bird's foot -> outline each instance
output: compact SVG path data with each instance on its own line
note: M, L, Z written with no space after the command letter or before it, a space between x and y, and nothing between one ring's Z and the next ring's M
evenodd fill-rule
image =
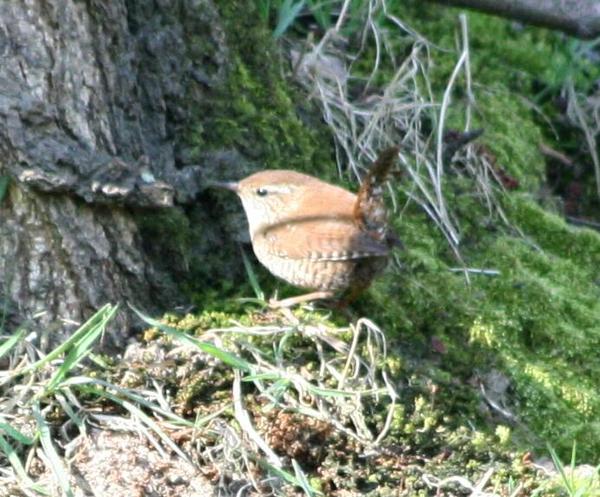
M273 298L269 299L269 307L272 309L278 309L287 308L303 303L314 301L314 300L329 299L335 296L335 293L331 291L317 291L306 294L294 297L292 297L280 300Z

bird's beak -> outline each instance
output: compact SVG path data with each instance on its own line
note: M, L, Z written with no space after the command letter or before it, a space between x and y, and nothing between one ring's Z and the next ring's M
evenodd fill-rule
M239 193L239 184L236 182L226 182L212 181L208 183L208 187L213 187L225 189L232 191L236 193Z

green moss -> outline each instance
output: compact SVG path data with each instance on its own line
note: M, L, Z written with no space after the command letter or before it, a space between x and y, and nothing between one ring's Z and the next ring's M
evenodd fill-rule
M520 191L502 198L510 227L493 218L473 194L475 187L468 180L448 176L445 194L460 223L462 238L461 253L468 267L498 270L499 276L471 275L469 284L462 273L449 270L458 265L441 233L423 213L412 206L405 210L402 218L393 220L405 244L401 271L389 271L356 305L355 312L373 319L387 334L391 359L387 359L395 382L404 385L392 423L388 443L410 448L409 455L430 462L428 469L439 477L460 473L477 479L492 459L502 463L494 479L521 478L525 488L535 489L534 476L521 462L521 455L533 447L544 453L546 441L566 455L577 439L580 457L595 463L600 452L600 366L594 355L600 341L600 235L589 231L569 229L556 215L544 211L522 192L536 190L543 180L544 164L537 147L546 132L527 102L537 95L536 81L543 78L551 88L565 76L550 74L548 67L561 59L566 65L565 51L554 34L537 29L516 33L509 22L469 13L472 66L476 104L473 124L486 129L483 142L496 160L497 167L519 180ZM219 4L234 55L225 86L200 108L203 124L190 130L190 140L201 149L235 147L265 167L288 167L318 172L318 165L331 162L322 138L300 119L299 101L280 74L281 69L267 32L255 23L254 15L238 16L239 1L230 1ZM450 51L433 50L432 89L440 95L458 58L454 49L456 12L432 5L409 21L436 45ZM257 317L223 302L223 290L201 290L197 302L210 311L188 319L186 326L199 330L223 326L232 316L249 324ZM486 386L486 374L498 371L510 384L499 399L518 421L514 424L483 403L479 384ZM416 495L429 495L421 482L422 471L407 469L402 476ZM308 371L313 367L313 358L299 338L290 342L290 357L301 352ZM365 480L384 486L390 475L366 473ZM187 389L186 403L197 397L202 377ZM462 127L461 113L452 112L448 125ZM377 410L367 422L380 426L385 415ZM463 96L457 90L453 105L460 110ZM255 344L263 350L271 350L259 340ZM318 319L312 315L302 315L303 320Z
M233 147L255 161L260 168L286 168L312 170L331 161L330 141L318 122L304 122L301 116L311 113L304 99L299 97L282 75L286 65L279 55L267 27L258 22L259 17L252 2L242 2L238 0L218 2L230 56L224 83L199 106L198 113L201 118L197 126L190 127L188 140L197 146L198 151L216 150Z
M421 382L433 381L446 386L448 395L441 395L440 404L447 413L461 411L465 417L487 424L479 409L479 392L468 383L492 370L501 370L510 382L512 394L506 393L507 408L528 428L524 431L515 428L515 439L544 451L546 441L566 455L576 439L582 456L595 463L600 452L600 425L595 420L600 419L600 365L594 358L600 344L600 234L591 231L570 228L555 215L547 212L526 197L514 194L507 198L505 208L511 222L523 232L524 237L508 228L490 231L480 227L460 249L468 267L499 270L499 276L472 275L468 285L462 274L449 271L449 266L455 265L441 236L420 213L409 211L400 224L406 251L402 258L404 265L401 274L389 274L373 288L363 305L371 310L369 315L386 330L401 357L404 374L416 374ZM484 208L470 211L473 219L483 218ZM529 429L538 437L531 440Z
M522 463L523 452L515 449L511 439L511 429L501 424L491 431L483 421L473 387L459 382L458 376L444 371L445 365L427 355L399 349L390 350L391 382L401 382L406 386L397 389L400 396L392 414L388 435L380 444L380 455L362 458L363 451L356 441L324 426L317 442L306 436L302 439L308 450L314 443L320 461L311 460L320 469L315 473L302 463L309 479L325 492L331 490L332 483L338 491L346 490L368 496L393 495L401 483L407 490L406 495L431 495L422 478L424 472L440 479L458 475L477 482L493 462L495 468L493 480L496 489L505 489L509 480L518 481L528 492L540 488L541 481L534 468ZM159 375L174 399L177 411L192 416L210 415L230 403L232 375L230 368L206 358L210 366L198 366L181 381L171 377L172 373L161 371L165 368L149 368L143 375ZM278 364L288 372L300 372L312 382L320 373L319 362L330 353L324 350L317 354L313 340L297 329L292 329L278 344ZM205 312L181 318L166 315L165 320L169 325L190 330L201 336L209 328L229 326L232 320L249 325L274 326L282 319L279 313L260 313L230 314L223 312ZM273 361L273 336L266 338L244 334L222 334L221 339L236 349L240 340L252 343L252 350L259 351L262 360ZM376 433L386 425L388 404L375 396L372 403L364 399L365 424ZM248 392L247 408L258 426L265 426L258 421L278 406L274 405L264 406L256 392ZM171 351L169 363L186 364L186 350L154 333L147 336ZM313 329L332 326L325 314L296 312L302 326ZM401 364L398 360L397 351L412 358ZM306 430L313 426L306 417ZM298 432L297 427L292 426L290 434ZM275 395L274 385L268 391ZM324 445L331 449L323 452Z
M584 55L590 44L576 39L566 39L560 33L530 26L522 27L504 19L468 10L467 15L471 70L473 79L481 89L497 86L507 88L517 94L537 97L544 86L553 91L560 90L566 81L572 80L578 89L584 92L589 91L600 74L600 69L593 59ZM432 87L438 91L443 89L457 61L459 33L458 16L463 10L433 4L424 9L418 0L395 5L398 14L432 43L433 63L431 75Z
M161 242L172 243L174 247L189 248L190 243L189 236L189 223L187 218L181 210L177 209L161 209L163 210L143 211L137 212L137 223L143 232L144 237L157 240L161 240Z
M215 49L210 43L210 38L191 33L188 42L188 50L191 58L213 76L212 83L203 88L200 96L192 89L190 103L197 121L188 123L182 134L182 146L187 152L189 161L205 162L210 153L231 150L239 152L244 163L228 173L212 171L211 164L207 164L206 176L217 175L222 177L248 174L252 169L287 168L316 172L331 171L332 152L331 141L321 122L311 116L317 115L305 98L299 96L284 75L289 69L280 55L268 29L260 21L253 2L228 0L217 2L218 16L211 22L221 28L227 50L217 68L211 68L210 63L215 56ZM221 309L223 297L248 296L251 292L245 280L237 243L230 241L214 227L235 210L242 210L237 200L228 194L226 199L211 193L211 197L189 208L186 213L190 223L186 233L191 249L186 260L188 270L182 280L181 289L202 309ZM236 304L228 304L227 310L235 312ZM214 246L224 245L221 250L215 251ZM265 274L258 269L259 277Z
M474 128L482 127L485 131L482 142L488 147L496 161L496 167L517 180L520 188L530 191L537 189L543 180L545 172L545 163L537 145L542 142L542 133L536 122L532 119L531 110L524 100L506 89L496 91L479 91L477 97L476 116L474 120Z
M185 275L190 256L191 242L191 232L189 220L179 208L138 211L134 214L146 252L154 259L156 266L165 270L164 274Z
M544 210L523 193L513 193L503 201L510 227L492 218L473 194L475 186L462 179L448 177L444 194L461 227L461 253L468 267L499 270L500 276L471 275L469 285L462 274L448 270L457 265L445 241L426 216L411 208L395 223L407 250L402 255L402 272L388 275L376 284L359 307L393 336L405 375L415 375L426 383L429 379L454 391L440 402L445 413L462 411L465 418L488 424L478 411L479 393L468 384L488 371L499 370L510 380L510 392L506 392L507 406L528 429L515 429L512 439L544 451L548 441L566 456L576 439L582 456L595 463L600 446L596 419L600 419L600 372L595 355L600 337L600 236L592 231L569 229L559 217ZM532 101L545 106L546 98L572 78L581 91L589 87L600 70L581 57L572 56L582 46L575 42L564 43L558 34L535 28L518 31L507 21L479 14L468 13L471 64L475 97L473 126L486 129L482 140L499 170L517 179L521 191L536 192L544 180L545 164L537 146L549 136L547 125L532 108ZM430 85L439 100L459 56L456 48L458 11L430 4L425 11L417 2L407 4L396 13L432 42ZM462 128L465 101L458 82L447 126ZM405 40L394 41L401 47Z
M469 59L472 77L474 101L473 128L482 128L486 131L478 142L484 143L497 159L497 167L519 180L521 188L530 190L540 184L546 166L537 148L542 141L573 155L579 154L582 136L565 127L562 112L556 103L565 97L560 93L567 83L573 82L576 90L584 94L589 94L600 76L600 66L585 52L590 50L589 44L576 40L567 40L557 32L531 27L523 28L503 19L468 11ZM439 102L459 57L458 41L460 37L458 18L460 10L432 4L423 9L420 1L391 3L396 14L430 41L430 66L428 72L428 84ZM448 128L463 128L466 101L464 75L462 71L453 92L453 103L450 107L446 124ZM394 40L399 52L406 49L407 39L399 37ZM436 122L433 115L430 122Z

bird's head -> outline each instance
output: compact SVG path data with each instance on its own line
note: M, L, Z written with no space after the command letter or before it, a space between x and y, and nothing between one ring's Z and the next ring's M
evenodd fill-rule
M229 182L213 183L213 185L233 191L240 197L249 223L251 239L260 231L270 226L285 222L296 215L302 203L302 199L306 197L305 193L315 186L316 178L289 170L268 170L255 173L237 182Z

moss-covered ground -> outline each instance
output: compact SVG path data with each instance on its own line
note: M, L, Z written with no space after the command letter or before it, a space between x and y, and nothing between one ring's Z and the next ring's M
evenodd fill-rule
M486 15L468 14L474 99L473 126L486 130L475 151L493 156L496 172L512 180L505 190L495 186L494 200L507 219L490 210L469 176L448 173L444 187L445 197L460 229L460 262L437 227L407 193L407 179L393 187L399 209L390 220L405 245L384 275L346 311L297 309L290 315L238 300L253 296L251 285L240 269L222 281L211 279L212 265L243 267L234 244L203 259L194 256L193 245L208 242L202 229L203 214L182 211L146 227L153 239L168 239L176 246L173 258L186 259L191 277L184 283L198 311L184 316L167 315L163 321L206 341L193 353L153 326L119 363L110 357L93 357L89 386L82 380L67 385L68 397L75 394L93 415L101 409L113 415L153 413L161 422L143 424L148 432L176 434L210 481L233 494L254 478L254 488L300 496L302 484L329 496L433 496L478 495L473 487L497 496L565 496L558 479L547 475L550 445L566 461L576 442L578 464L600 465L600 233L566 224L556 190L548 193L546 161L538 147L542 141L567 154L574 153L578 132L564 124L556 100L567 83L585 95L592 91L600 69L583 56L580 43L541 29L525 28ZM199 153L230 148L239 150L259 167L293 168L331 179L335 171L332 139L302 90L296 87L275 41L250 2L228 0L217 2L233 60L219 89L198 105L198 123L191 123L185 141ZM428 3L425 10L416 2L389 2L391 11L430 40L430 87L438 101L456 62L457 12ZM256 431L283 462L288 478L297 462L307 480L298 477L291 486L268 486L265 477L282 474L266 463L268 451L257 449L240 412L242 402ZM72 419L60 390L50 390L33 398L51 408L56 427ZM449 112L448 127L462 129L466 96L457 89ZM276 289L292 295L295 290L279 284L259 266L254 271L268 297ZM360 317L367 317L385 336L387 355L375 332L359 335L350 354ZM410 40L400 37L390 40L398 53L405 53ZM141 393L127 394L108 384L93 385L93 379L106 377L114 385ZM590 213L598 200L584 194L581 209ZM360 389L353 412L344 388ZM577 178L591 192L593 175L588 171ZM386 59L375 83L385 85ZM376 434L384 430L386 435L375 443L364 432ZM600 494L597 481L584 496ZM207 209L223 205L216 195ZM198 37L197 57L202 57L202 37Z
M472 125L486 130L481 142L495 159L496 167L514 181L509 192L499 193L497 198L508 219L507 224L489 213L468 180L449 177L446 197L462 228L460 252L466 266L487 271L466 278L445 239L417 206L410 204L394 222L406 248L399 254L400 268L391 269L354 307L355 315L366 315L380 325L387 336L395 382L399 386L402 408L386 443L397 447L408 458L422 458L423 464L440 478L459 473L473 477L493 462L500 464L493 481L528 481L527 460L547 456L547 443L567 458L575 441L582 462L600 464L600 364L597 353L600 337L600 234L566 225L561 213L541 206L547 166L538 146L544 141L568 154L573 148L573 130L561 129L557 135L549 124L560 119L554 100L569 79L584 93L598 76L598 68L584 58L573 59L579 43L542 29L523 28L489 16L468 14L475 102ZM230 89L238 98L228 122L217 122L207 141L225 138L236 146L258 142L266 148L267 166L297 167L320 175L325 158L317 154L315 136L302 134L293 91L266 90L256 74L268 69L248 52L236 64ZM429 4L426 10L412 4L397 7L396 13L432 42L431 87L440 96L456 61L457 12ZM362 483L348 482L348 488L386 487L398 484L387 464L364 472ZM462 128L464 112L450 112L448 127ZM403 485L419 496L418 486L401 467ZM465 95L455 94L452 109L463 106ZM212 295L210 301L197 298L205 307L219 308ZM281 126L272 120L273 112L287 116Z
M441 367L454 380L499 369L511 380L506 399L515 417L531 436L520 438L520 443L540 449L548 442L566 455L575 440L587 462L598 464L600 451L597 420L600 414L599 375L596 345L600 335L600 237L597 232L567 226L560 213L544 210L537 201L544 184L545 163L538 146L545 140L569 154L571 134L552 135L549 122L562 120L551 99L569 79L583 92L588 92L600 69L587 59L574 57L576 42L543 30L517 28L512 23L482 15L469 14L469 24L475 100L474 126L486 129L481 141L493 152L499 166L516 180L517 188L504 196L501 203L508 217L508 226L487 216L485 209L475 207L468 184L453 183L449 197L461 221L463 242L460 251L468 267L499 270L499 275L472 275L468 286L463 275L448 271L448 266L456 266L439 236L426 225L426 218L406 213L397 226L406 244L403 275L378 288L378 297L383 303L391 287L397 296L399 316L389 319L389 329L396 327L404 338L419 330L419 335L442 340L448 350ZM449 54L436 53L431 80L441 92L456 59L450 56L455 44L455 29L450 28L455 11L433 7L409 15L413 26ZM581 204L597 200L581 198ZM545 118L533 109L536 104Z

